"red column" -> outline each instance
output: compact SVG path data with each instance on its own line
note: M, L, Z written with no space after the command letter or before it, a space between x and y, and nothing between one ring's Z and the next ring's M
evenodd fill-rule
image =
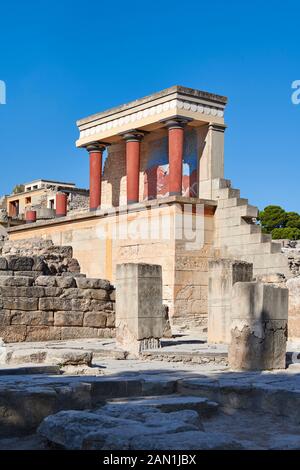
M62 192L57 192L56 195L56 217L63 217L67 215L67 194Z
M33 210L27 210L26 213L26 223L32 223L36 222L37 214L37 212Z
M182 195L182 186L183 164L183 155L184 133L183 123L179 121L173 120L166 123L168 130L169 156L169 195Z
M126 162L127 184L127 204L137 203L139 200L139 186L140 164L140 154L141 140L143 136L142 134L133 132L124 135L124 139L126 140Z
M89 153L90 159L90 210L94 211L100 208L101 204L101 189L102 167L102 155L105 148L104 144L99 144L95 143L88 146L87 149Z

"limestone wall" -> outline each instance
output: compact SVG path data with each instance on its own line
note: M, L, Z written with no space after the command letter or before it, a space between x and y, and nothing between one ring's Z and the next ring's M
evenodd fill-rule
M2 247L2 255L0 259L0 336L5 342L36 341L84 338L110 337L114 335L115 313L114 287L107 280L88 278L80 272L80 267L78 261L74 259L72 247L68 246L55 246L51 240L43 240L35 238L12 243L7 241Z
M35 279L29 276L0 276L0 336L6 342L58 340L85 338L110 337L114 335L115 314L114 309L114 290L109 282L96 279L88 279L84 277L60 276L40 276Z

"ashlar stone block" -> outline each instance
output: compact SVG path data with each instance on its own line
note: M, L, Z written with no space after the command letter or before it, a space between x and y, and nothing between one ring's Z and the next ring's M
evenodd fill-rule
M261 370L284 369L286 365L286 352L288 309L288 289L258 282L238 282L233 286L231 307L232 311L231 338L231 342L229 348L229 364L232 370Z
M145 349L160 347L160 339L163 335L165 323L162 295L162 271L161 266L141 263L128 263L117 265L116 276L116 340L118 346L134 354L138 354Z
M213 343L221 343L230 344L231 309L231 298L233 285L237 282L241 282L252 281L253 275L253 265L246 262L228 259L217 259L209 262L209 275L208 298L208 342Z

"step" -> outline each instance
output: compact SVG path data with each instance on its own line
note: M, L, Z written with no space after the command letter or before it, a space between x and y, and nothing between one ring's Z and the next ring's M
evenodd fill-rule
M222 188L224 189L213 190L213 199L215 200L219 200L233 198L239 198L240 196L240 190L232 188Z
M27 364L22 366L15 366L13 367L0 365L0 376L4 376L27 375L37 375L41 374L54 375L61 375L61 368L57 365L41 365L31 364Z
M137 397L126 400L115 400L107 401L107 404L131 405L138 406L150 406L159 409L163 412L172 412L187 409L196 410L201 417L209 417L217 413L219 405L215 402L206 399L208 398L174 394L175 395L170 395L151 397Z
M230 188L231 186L231 180L223 178L217 178L212 180L212 190L217 190L226 188Z
M230 246L226 246L228 253L229 253L233 256L254 255L264 255L273 254L272 249L274 249L272 245L272 243L268 242L264 243L260 243L242 244Z
M217 227L215 234L216 238L218 239L224 237L231 237L248 235L253 234L260 234L261 232L261 228L259 225L249 224L243 224L239 226L227 227L223 227L219 229Z
M271 243L271 236L267 234L259 233L250 233L250 234L231 236L222 236L218 238L218 246L238 246L245 245L258 244Z
M240 198L232 197L234 198L226 199L222 199L218 201L218 209L224 208L237 207L235 206L247 205L248 203L248 199L244 198Z
M226 208L220 208L218 207L215 213L215 215L216 219L220 220L224 219L228 219L236 217L252 218L256 218L258 214L258 208L255 206L247 204L239 206Z
M298 405L300 398L299 380L296 375L292 375L282 370L281 372L269 374L268 373L262 374L259 372L241 372L215 375L215 377L191 378L178 380L177 391L181 394L191 395L205 397L220 404L220 409L232 414L239 409L245 409L256 412L269 413L275 416L288 417L298 425L300 421L300 409Z

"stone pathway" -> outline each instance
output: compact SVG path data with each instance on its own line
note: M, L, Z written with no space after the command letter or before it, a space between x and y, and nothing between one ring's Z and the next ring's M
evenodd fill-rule
M251 449L260 448L300 448L300 364L294 363L285 371L241 373L229 371L227 366L212 360L202 363L192 359L188 361L166 360L125 359L124 354L115 348L114 340L72 340L74 341L9 345L6 349L13 353L11 357L16 364L7 364L0 367L0 449L45 449L52 446L62 446L68 448L115 448L113 442L117 442L120 449L135 448L159 449L164 448L202 449L233 448ZM197 355L200 351L211 352L203 340L181 335L173 340L168 340L164 350L178 358L184 354ZM118 419L128 420L126 425L137 431L125 437L123 431L116 441L118 422L110 431L100 432L98 421L111 419L111 410L117 410ZM72 428L80 429L81 440L72 444ZM142 408L146 407L144 417L133 414ZM215 351L224 355L225 348L217 347ZM94 423L91 429L86 423L86 417ZM292 344L292 351L297 353L298 345ZM64 436L58 443L54 435ZM177 423L173 429L164 426L173 426L172 422ZM57 426L61 431L53 433Z

